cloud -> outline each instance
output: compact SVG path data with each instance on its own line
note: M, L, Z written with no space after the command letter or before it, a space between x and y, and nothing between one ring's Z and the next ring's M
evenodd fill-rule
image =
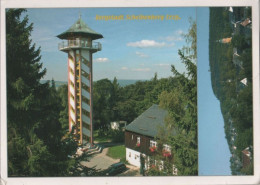
M164 67L165 66L170 66L170 64L162 63L158 64L153 64L156 66Z
M137 54L138 56L144 58L149 56L145 54L140 52L136 52L136 56Z
M127 70L129 68L125 67L120 68L123 70Z
M127 46L134 47L144 48L151 47L162 47L166 46L166 43L164 42L157 42L153 40L140 40L142 41L132 42L127 43Z
M164 37L160 38L163 40L165 40L169 42L176 41L180 41L184 40L183 36L184 32L183 30L178 30L174 32L173 35L171 35Z
M94 62L103 63L108 62L110 60L107 58L98 58L94 60Z
M183 35L184 33L184 31L180 29L180 30L175 31L175 33L179 35Z
M180 36L168 36L164 38L166 39L164 40L170 41L168 42L173 41L180 41L184 39Z
M143 72L147 72L151 70L150 68L135 68L131 70L134 71L138 71Z

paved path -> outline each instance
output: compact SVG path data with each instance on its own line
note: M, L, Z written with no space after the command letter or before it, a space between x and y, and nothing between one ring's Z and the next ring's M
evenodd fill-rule
M98 170L104 170L106 169L113 164L116 163L120 162L120 159L114 159L108 156L107 155L108 149L109 149L108 146L104 146L108 148L105 148L103 149L102 153L99 153L91 155L88 158L89 161L81 161L81 164L87 167L91 168L95 167ZM117 175L118 176L141 176L139 168L131 165L126 165L126 166L128 170L122 173ZM115 145L114 143L113 146Z
M81 164L90 168L91 168L95 167L98 171L98 169L102 170L106 169L111 165L115 163L117 163L121 161L118 159L114 159L110 157L106 156L107 152L108 152L108 148L104 148L102 152L102 153L95 154L91 156L88 157L88 160L90 161L82 161Z

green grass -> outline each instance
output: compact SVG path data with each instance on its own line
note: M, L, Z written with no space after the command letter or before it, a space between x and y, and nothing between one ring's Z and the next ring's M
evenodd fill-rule
M118 146L114 146L109 148L107 155L112 158L117 159L121 159L125 158L126 154L126 149L124 145L120 145Z

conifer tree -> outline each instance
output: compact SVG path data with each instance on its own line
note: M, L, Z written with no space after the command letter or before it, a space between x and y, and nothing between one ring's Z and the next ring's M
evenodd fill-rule
M60 176L68 174L70 168L73 163L67 156L69 152L67 149L66 143L61 140L63 135L59 118L59 114L61 110L61 101L57 94L54 81L54 79L50 88L49 82L41 85L40 80L45 74L47 70L42 68L40 52L40 48L36 48L29 36L33 29L33 23L29 24L28 16L21 18L26 9L9 9L6 13L6 38L7 60L7 114L8 136L8 176Z

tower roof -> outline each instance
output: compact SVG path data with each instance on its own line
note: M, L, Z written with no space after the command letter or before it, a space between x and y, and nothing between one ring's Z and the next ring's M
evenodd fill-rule
M76 36L85 37L90 37L94 40L96 39L103 38L102 34L96 32L89 27L88 26L81 18L81 15L78 20L66 31L56 36L61 39L68 39L70 37L78 37Z

